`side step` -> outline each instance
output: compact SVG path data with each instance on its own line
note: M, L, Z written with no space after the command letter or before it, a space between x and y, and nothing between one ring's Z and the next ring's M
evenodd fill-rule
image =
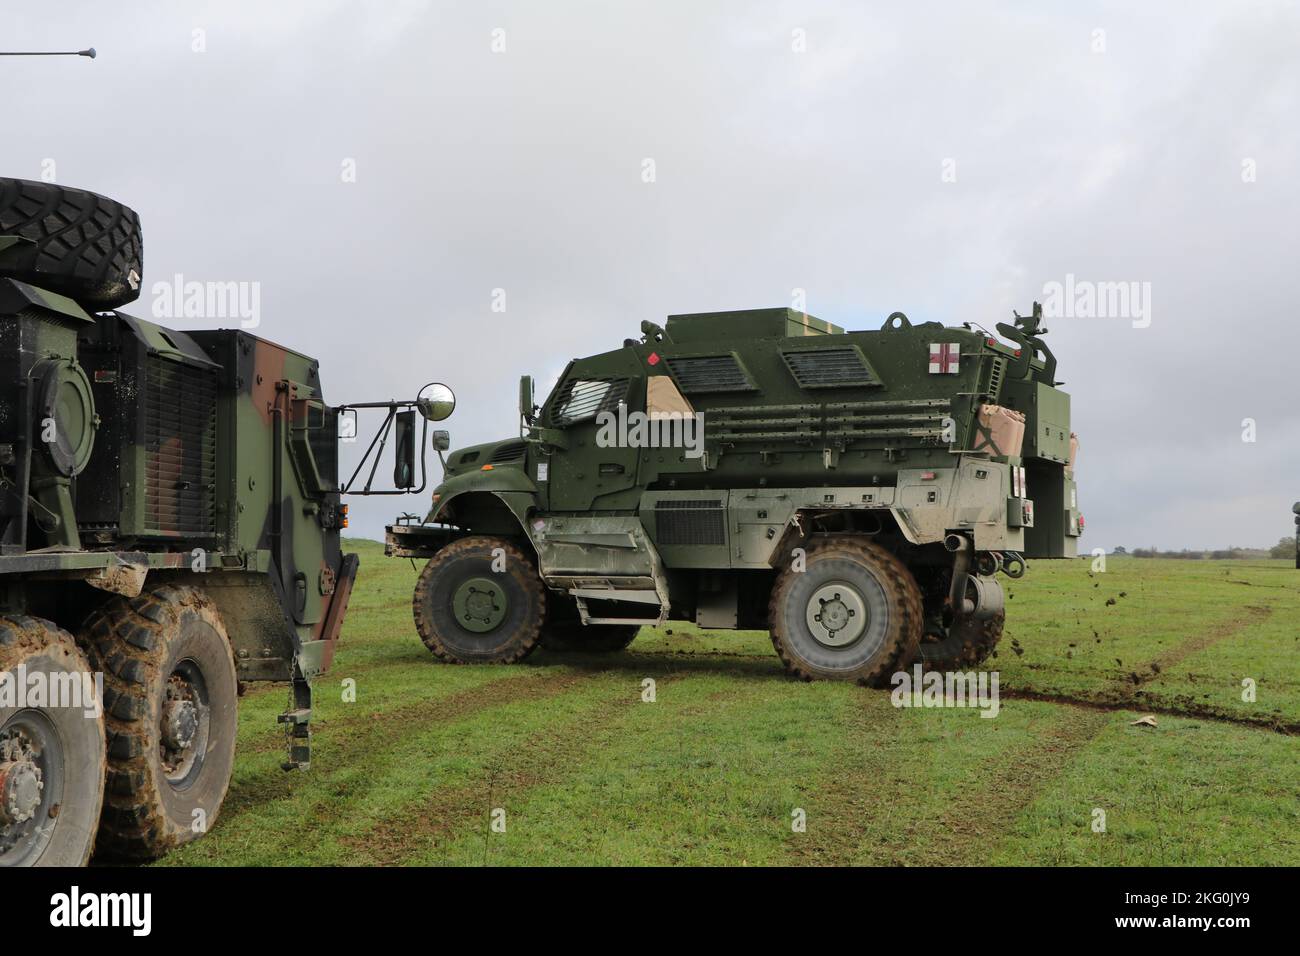
M531 524L530 529L539 557L539 571L548 587L568 594L574 598L584 624L658 625L667 620L670 608L666 577L657 551L636 515L546 517ZM594 601L624 606L622 613L610 614L606 608L591 609L588 602Z
M620 589L612 587L581 587L569 589L568 593L574 597L582 620L584 624L630 624L655 626L667 619L667 610L656 591L643 589L637 590ZM648 610L653 607L654 614L640 617L607 617L593 616L587 603L590 600L642 605Z

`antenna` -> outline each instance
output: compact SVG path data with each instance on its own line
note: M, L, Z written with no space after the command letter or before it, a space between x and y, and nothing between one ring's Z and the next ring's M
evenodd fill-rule
M98 55L93 47L88 49L79 51L51 51L19 52L10 52L0 51L0 56L81 56L93 59Z

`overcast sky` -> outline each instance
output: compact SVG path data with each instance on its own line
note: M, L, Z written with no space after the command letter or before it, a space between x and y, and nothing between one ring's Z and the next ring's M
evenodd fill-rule
M513 435L518 375L553 376L570 357L617 347L641 322L676 312L789 305L801 288L811 313L851 328L877 327L893 309L918 319L992 326L1028 309L1053 281L1150 283L1146 317L1061 317L1047 323L1082 445L1078 474L1089 547L1270 545L1292 530L1290 504L1300 497L1300 421L1296 383L1300 336L1300 14L1295 3L936 4L652 2L185 2L4 4L0 49L98 49L99 59L0 59L6 107L0 173L83 186L128 202L143 217L146 295L127 311L151 317L153 284L172 280L260 283L260 334L320 357L329 401L405 398L432 378L452 384L461 403L449 423L455 446ZM377 538L395 510L425 511L424 498L353 501L354 531ZM505 312L492 311L496 289L505 290ZM1255 442L1243 441L1243 420L1253 419Z

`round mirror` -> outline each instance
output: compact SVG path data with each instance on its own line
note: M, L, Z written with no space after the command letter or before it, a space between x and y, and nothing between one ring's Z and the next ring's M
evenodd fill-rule
M456 402L455 396L450 387L441 383L433 383L427 387L427 394L416 402L421 414L430 421L437 422L448 418L454 410Z

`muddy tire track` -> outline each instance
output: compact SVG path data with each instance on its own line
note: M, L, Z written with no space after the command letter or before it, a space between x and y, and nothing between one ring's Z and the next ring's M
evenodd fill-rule
M419 802L376 822L365 832L340 840L359 855L358 862L389 866L399 864L422 853L432 852L468 834L478 823L486 834L492 808L518 806L525 801L529 790L562 782L600 753L611 740L624 738L628 715L641 704L639 694L632 693L603 701L582 715L579 723L570 722L535 733L501 752L477 771L471 780L457 785L436 788ZM687 723L717 707L726 706L758 691L753 685L740 685L710 694L705 701L684 707L680 716ZM658 678L658 689L690 675L681 672Z
M318 733L314 744L327 748L326 756L331 767L345 769L352 767L357 760L373 752L376 741L381 744L392 739L394 732L406 727L455 722L484 711L518 702L538 702L559 696L595 679L590 672L566 673L545 672L521 677L507 677L455 692L449 696L392 709L329 721ZM294 775L277 769L231 789L222 808L225 819L247 812L262 804L289 796L297 779ZM283 744L277 737L273 743L240 748L242 754L271 751Z
M1058 712L1058 719L1049 724L1031 745L991 757L971 772L971 786L962 790L931 823L911 833L920 854L910 857L908 862L923 865L986 865L990 849L1004 839L1017 817L1073 763L1075 757L1116 720L1103 711L1073 710Z
M927 799L906 764L858 759L820 787L810 809L808 832L787 843L793 863L828 865L971 865L984 863L990 845L1000 839L1008 825L1030 804L1113 719L1097 711L1062 710L1044 719L1041 733L989 756L969 770L969 783L930 817L891 822L886 843L870 827L892 808ZM906 753L918 728L892 707L893 718L861 707L845 730L878 751Z

